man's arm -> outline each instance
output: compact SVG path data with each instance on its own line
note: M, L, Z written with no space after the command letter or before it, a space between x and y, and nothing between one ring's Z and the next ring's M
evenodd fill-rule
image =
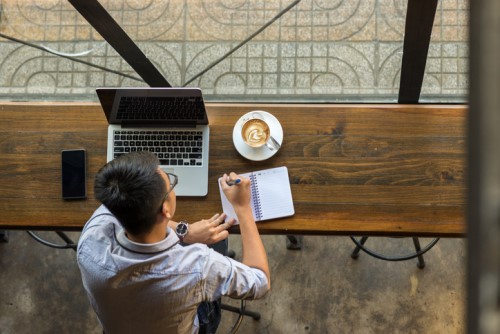
M238 217L242 242L243 255L242 259L242 263L251 267L258 268L264 272L268 280L268 288L270 288L270 271L266 252L258 231L252 212L250 204L250 180L241 177L234 173L229 174L229 178L226 173L221 179L221 186L227 198L232 205ZM232 180L241 179L240 183L231 186L226 182L230 179Z

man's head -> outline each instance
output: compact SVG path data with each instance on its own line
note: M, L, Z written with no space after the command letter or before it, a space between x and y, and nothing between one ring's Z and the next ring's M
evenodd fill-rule
M96 198L100 201L116 216L127 232L137 235L151 231L157 220L170 184L168 177L159 169L159 161L154 154L147 152L133 152L119 157L111 161L100 169L95 179L94 190Z

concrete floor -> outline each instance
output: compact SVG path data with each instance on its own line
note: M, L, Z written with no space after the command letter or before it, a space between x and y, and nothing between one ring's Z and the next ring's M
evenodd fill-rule
M400 262L389 262L378 260L362 253L357 261L349 257L354 245L348 237L305 236L302 251L292 251L285 249L285 236L263 236L264 242L268 250L273 279L271 292L264 300L248 302L247 308L263 313L259 322L245 317L238 333L450 333L465 333L465 285L466 241L457 239L443 239L425 256L426 266L423 270L417 268L415 260ZM43 333L101 333L100 328L83 290L73 250L56 250L39 244L22 231L10 231L9 243L0 243L0 334ZM411 239L379 238L370 238L366 244L382 252L403 253L411 251L412 246ZM234 314L224 310L222 323L219 333L226 333L236 319ZM238 235L229 237L231 248L241 255ZM52 233L40 232L41 236L54 241L59 241ZM73 232L68 234L76 241L80 233ZM235 301L224 299L226 303L238 305ZM430 239L421 239L423 245Z

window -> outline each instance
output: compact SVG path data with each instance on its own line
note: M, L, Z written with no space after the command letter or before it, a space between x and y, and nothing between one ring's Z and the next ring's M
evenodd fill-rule
M150 1L104 0L100 2L172 86L201 86L207 101L310 102L397 102L400 82L406 12L409 0L317 0L287 1L281 0L259 1L248 0ZM134 70L67 1L51 0L0 0L0 99L8 100L96 100L95 87L147 86ZM419 102L465 102L468 88L468 9L466 0L443 0L438 3Z

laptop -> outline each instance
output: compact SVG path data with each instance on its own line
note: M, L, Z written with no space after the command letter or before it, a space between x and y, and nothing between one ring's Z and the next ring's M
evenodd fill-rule
M107 162L123 154L136 151L151 151L159 158L160 166L163 170L177 175L179 180L175 190L177 196L205 196L208 192L209 129L208 118L203 99L201 90L197 88L151 88L97 88L96 92L109 124L108 129Z

